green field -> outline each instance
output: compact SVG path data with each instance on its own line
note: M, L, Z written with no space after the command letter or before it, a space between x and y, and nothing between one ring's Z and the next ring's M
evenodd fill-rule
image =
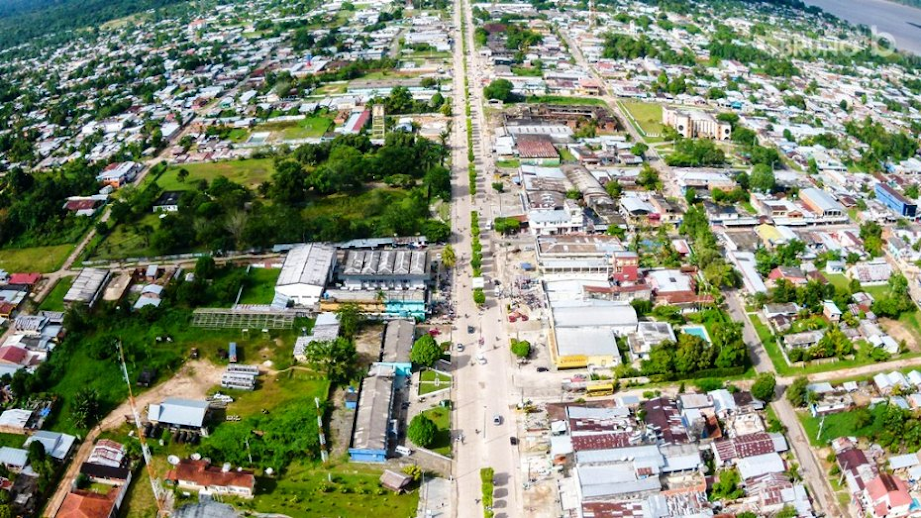
M39 307L39 310L51 311L64 311L65 309L63 299L67 292L70 288L74 280L74 276L67 276L59 279L53 288L42 301Z
M662 106L658 104L632 101L620 103L621 107L625 109L636 121L639 130L645 135L657 135L662 133L665 127L662 123Z
M344 222L351 222L366 221L382 213L387 206L402 200L408 195L404 190L392 188L379 188L366 191L356 195L352 194L337 194L314 199L303 212L304 216L309 219L324 217L331 218Z
M846 436L871 437L880 431L883 419L875 419L877 414L885 411L887 405L881 404L870 411L874 418L865 426L857 429L855 421L858 412L845 412L826 416L823 424L821 418L812 417L808 412L798 412L798 416L810 441L813 446L823 446L833 439ZM821 423L821 435L819 429Z
M138 257L151 257L157 255L154 249L150 247L149 242L150 238L145 229L149 229L151 235L159 226L159 214L150 213L132 225L120 224L114 227L109 235L105 237L92 253L91 258L95 259L114 260Z
M158 185L164 190L191 190L199 180L206 180L210 182L219 176L223 176L232 181L254 189L263 182L269 180L274 172L274 164L272 159L248 159L216 162L182 164L171 167L156 180ZM182 169L189 171L189 175L183 183L178 180L177 174Z
M445 456L452 457L450 410L442 407L435 407L423 412L423 414L430 418L436 425L438 429L434 442L430 445L428 449Z
M510 160L501 160L496 162L496 166L502 168L516 168L520 167L520 161L517 159L512 159Z
M332 119L325 117L310 117L296 121L269 123L261 124L255 127L253 131L258 132L268 131L280 134L282 140L292 140L310 138L317 138L322 136L330 129L333 124Z
M248 278L248 286L244 288L239 304L271 304L274 297L275 285L280 273L281 269L256 268L252 268L249 273Z
M71 243L62 245L0 250L0 267L8 272L33 272L46 273L55 271L63 264L74 247Z
M420 373L419 395L424 395L433 392L446 389L451 387L452 381L451 376L431 370L427 370Z

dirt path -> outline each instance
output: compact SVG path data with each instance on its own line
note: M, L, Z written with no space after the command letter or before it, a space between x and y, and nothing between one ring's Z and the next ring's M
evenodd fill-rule
M208 390L218 384L224 368L203 360L188 361L174 377L135 397L138 410L142 415L149 404L170 397L202 398ZM125 423L126 416L131 417L130 402L126 401L115 409L87 434L68 467L55 492L46 505L43 517L54 517L69 492L71 483L76 476L81 465L88 457L96 440L102 431L113 429ZM137 481L134 483L146 483L146 481Z

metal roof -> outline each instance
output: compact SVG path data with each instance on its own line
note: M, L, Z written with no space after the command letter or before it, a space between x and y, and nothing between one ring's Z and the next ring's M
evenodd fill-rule
M64 297L64 301L69 302L78 302L89 303L94 299L105 283L108 278L109 271L104 269L88 268L84 268L76 278Z
M24 467L28 461L28 451L23 449L7 447L0 447L0 464L8 466Z
M379 368L375 373L365 378L362 383L351 448L366 450L386 450L394 381L394 375L392 370Z
M168 398L160 404L151 404L148 411L149 420L180 426L197 427L203 426L206 413L209 406L208 402L204 401L191 400L176 398Z
M409 362L410 353L414 342L414 335L415 323L411 320L398 319L388 322L385 329L382 359L385 362Z
M321 243L309 243L295 246L288 252L276 285L278 286L298 284L306 284L320 286L325 286L327 278L335 260L335 249L332 245Z

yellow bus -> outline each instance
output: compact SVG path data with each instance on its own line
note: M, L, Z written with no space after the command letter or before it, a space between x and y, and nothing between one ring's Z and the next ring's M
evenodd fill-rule
M586 397L595 397L608 396L613 395L614 391L614 383L610 382L604 382L606 383L601 383L590 385L586 387Z

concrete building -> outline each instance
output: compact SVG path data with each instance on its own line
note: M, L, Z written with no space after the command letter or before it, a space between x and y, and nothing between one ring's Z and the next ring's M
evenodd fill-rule
M843 206L826 192L820 188L812 188L802 189L799 194L800 199L805 206L819 217L834 218L843 216L846 212Z
M312 306L318 303L327 285L331 281L336 260L336 254L335 249L332 245L320 243L309 243L295 246L288 253L283 264L282 270L276 283L275 295L277 299L292 300L296 305L307 306Z
M914 218L917 212L917 203L909 199L885 183L881 182L876 184L875 189L876 198L887 207L900 216Z
M558 368L580 368L589 365L596 365L614 367L620 363L620 355L616 342L617 336L626 336L636 331L638 320L636 312L629 304L597 299L590 300L576 300L552 302L553 317L551 321L553 325L551 355Z
M427 251L404 249L391 249L389 250L355 250L349 251L338 277L343 283L346 290L410 289L425 289L430 278L430 271Z
M703 138L723 141L730 139L732 127L729 123L719 121L709 113L698 111L690 111L680 110L668 107L662 107L662 118L663 124L673 127L683 138Z
M378 363L396 369L397 373L406 376L411 375L411 366L410 355L414 341L415 321L406 319L390 320L386 325L383 337L381 357Z
M205 459L200 460L182 459L176 466L167 473L166 481L181 489L195 491L203 495L215 495L240 497L248 499L254 497L255 487L255 474L251 471L239 469L233 471L228 463L220 468L213 466Z

